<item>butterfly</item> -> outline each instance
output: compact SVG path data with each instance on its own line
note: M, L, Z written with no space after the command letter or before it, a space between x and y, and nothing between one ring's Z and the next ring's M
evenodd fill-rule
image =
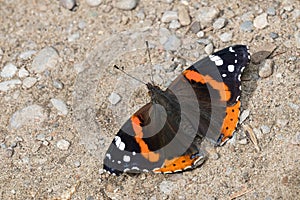
M182 72L169 86L166 90L162 90L157 86L151 83L146 83L151 100L131 116L120 129L114 138L105 155L103 169L109 173L118 175L124 172L133 173L147 172L151 171L155 173L172 173L179 172L194 168L200 165L205 159L204 153L194 141L197 136L200 140L207 139L215 145L223 145L226 141L232 137L237 125L241 106L240 98L241 90L241 74L250 61L250 55L248 47L244 45L234 45L221 50L198 61Z

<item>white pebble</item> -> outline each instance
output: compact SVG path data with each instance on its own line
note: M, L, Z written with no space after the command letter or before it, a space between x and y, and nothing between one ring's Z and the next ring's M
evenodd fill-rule
M26 89L28 89L35 85L35 84L37 81L37 79L33 77L28 77L24 79L23 82L22 87Z
M121 98L117 93L113 92L112 92L108 99L112 105L116 105L121 99Z
M137 6L138 0L117 0L114 5L117 8L123 10L131 10L135 8Z
M244 110L241 114L239 119L239 123L242 124L248 117L250 113L250 110Z
M99 6L102 2L102 0L86 0L86 2L89 6L94 7Z
M222 34L218 37L220 38L222 42L228 42L232 40L233 34L232 32L226 32Z
M267 17L267 13L264 13L260 15L255 18L253 22L254 27L259 28L257 29L262 29L266 27L268 24Z
M2 78L10 78L14 76L17 71L17 67L13 64L11 63L9 63L5 65L1 72L1 74L0 74Z
M34 125L39 126L42 122L46 120L47 116L44 112L44 109L40 106L35 104L26 107L15 112L10 119L9 124L10 122L9 127L14 129L18 129L22 127L23 126L30 126Z
M20 59L26 60L30 58L31 58L32 55L36 53L36 51L34 50L30 50L28 51L22 52L19 56Z
M22 78L29 76L29 72L24 68L23 67L19 70L18 75L19 76L17 77Z
M36 56L33 61L30 69L29 70L34 72L36 73L40 73L46 71L44 70L54 69L58 61L59 56L57 52L54 48L50 47L46 47L40 51Z
M5 82L0 82L0 91L5 92L9 90L10 89L14 89L12 88L16 87L16 85L22 84L21 80L17 79L12 79L14 80L3 81Z
M69 146L70 146L70 142L66 140L62 139L58 141L56 145L57 147L58 148L62 150L68 150Z
M167 23L171 22L173 20L178 20L178 13L174 11L165 11L161 19L162 22Z
M204 51L207 52L205 53L209 55L213 53L213 45L214 44L210 43L209 44L205 46Z
M54 107L58 110L60 115L66 115L68 114L68 110L67 106L64 101L60 100L61 99L52 98L50 101Z

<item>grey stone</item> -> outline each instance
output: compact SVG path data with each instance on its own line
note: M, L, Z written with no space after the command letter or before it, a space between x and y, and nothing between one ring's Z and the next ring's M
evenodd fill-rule
M190 24L191 22L191 18L189 14L188 7L184 6L180 6L178 10L178 15L179 21L182 26L186 26Z
M41 124L42 122L46 120L47 116L44 111L44 110L41 106L34 104L29 106L28 106L15 112L10 119L9 123L9 127L13 129L18 129L24 126L36 125L37 126Z
M271 16L272 16L276 15L276 11L274 7L269 7L267 10L267 14Z
M86 27L86 22L84 20L80 20L78 24L78 28L82 30Z
M196 21L194 21L191 26L190 28L191 32L195 34L199 32L201 29L201 27L200 22Z
M218 160L220 156L219 155L217 152L215 152L211 154L210 157L210 158L214 160Z
M65 8L69 10L72 10L76 5L76 0L60 0L60 4Z
M16 85L22 84L21 80L17 79L12 79L14 80L3 81L5 82L0 82L0 91L5 92L16 87Z
M119 9L124 10L130 10L134 9L137 5L138 4L138 0L116 0L114 6Z
M201 39L199 39L196 41L200 44L201 44L207 45L213 42L209 39L205 38Z
M204 51L207 52L205 53L209 55L213 53L213 48L214 48L212 43L209 43L209 44L205 46Z
M116 105L119 101L120 103L121 98L120 95L114 92L112 92L110 96L109 95L108 99L112 105Z
M272 39L277 39L279 36L277 33L273 32L272 32L269 34Z
M36 53L36 51L34 50L30 50L28 51L22 52L19 56L20 59L26 60L30 58L32 58L30 57Z
M37 81L37 79L33 77L28 77L24 79L23 82L22 87L26 89L28 89L35 85L35 84Z
M8 65L7 63L1 71L0 76L3 78L11 78L15 75L17 71L17 67L13 64L12 63L8 63Z
M162 181L159 186L160 191L166 194L171 194L172 192L175 188L175 183L170 181Z
M175 11L165 11L161 19L162 22L167 23L171 22L173 20L177 20L178 18L178 13Z
M59 140L56 144L57 148L61 149L62 150L68 150L70 145L70 142L64 139Z
M46 47L40 51L36 56L33 61L30 69L29 70L36 73L41 73L45 71L45 70L49 70L55 68L58 61L59 56L57 52L54 48L50 47Z
M199 31L197 34L197 37L201 38L204 37L205 33L203 31Z
M168 51L174 51L178 50L181 44L181 40L176 36L175 35L171 35L168 39L164 44L164 49Z
M77 168L81 166L81 165L80 161L74 161L74 166Z
M300 106L291 102L288 103L288 104L290 108L291 108L297 111L298 110Z
M66 115L68 114L68 110L67 106L64 101L60 100L61 99L52 98L50 101L54 107L58 110L60 115Z
M278 125L280 127L285 127L289 122L289 120L285 119L277 119L276 121L276 125Z
M60 80L53 80L53 86L58 89L63 89L64 85L63 84Z
M267 59L262 63L261 64L259 70L259 76L263 78L270 77L268 76L272 75L273 71L274 61L271 59Z
M73 42L78 39L80 38L80 33L78 32L74 33L72 35L68 36L68 42Z
M102 2L102 0L86 0L86 2L89 6L94 7L99 6Z
M253 26L254 28L252 21L245 21L240 25L240 29L245 32L249 32L253 31Z
M270 133L271 129L270 130L269 126L265 125L262 125L260 128L263 134L267 134Z
M161 45L162 43L162 45L167 42L167 41L171 34L169 30L166 28L161 28L159 29L159 33L160 39L159 37L160 43Z
M18 73L18 77L21 78L23 78L29 76L29 72L24 68L21 68Z
M172 29L177 29L181 27L181 25L178 20L172 20L170 24L169 23L169 28Z
M41 133L37 135L36 134L36 138L35 136L36 140L41 141L45 141L46 137L45 138L45 134Z
M254 19L253 23L254 27L259 28L257 29L262 29L266 27L267 25L268 27L267 14L268 13L263 13L261 14Z
M232 32L226 32L224 33L220 35L219 34L219 38L220 38L222 42L228 42L232 40L233 34Z
M222 29L226 24L227 23L227 19L225 18L218 18L213 24L213 28L216 30Z
M212 24L212 22L219 14L219 10L215 8L211 7L204 7L200 9L199 8L199 12L197 16L196 17L197 20L201 22L202 28L206 27Z

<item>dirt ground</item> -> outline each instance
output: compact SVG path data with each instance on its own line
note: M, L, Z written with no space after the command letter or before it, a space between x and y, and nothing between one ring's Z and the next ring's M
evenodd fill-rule
M229 1L225 0L201 1L190 0L184 1L170 1L164 0L146 1L140 0L135 8L128 10L122 9L113 2L104 0L99 6L92 7L82 0L77 2L78 6L71 11L63 7L58 1L2 0L0 6L0 69L3 73L0 78L0 83L16 80L14 84L0 91L0 199L150 199L262 199L266 200L281 199L299 199L300 185L300 55L300 30L300 2L296 0L287 0L282 2L266 1ZM135 175L112 176L102 171L102 163L104 154L121 125L135 111L149 100L145 86L113 69L114 64L124 66L128 73L144 81L149 82L153 68L154 81L164 89L185 68L202 57L207 56L207 43L213 44L214 51L233 44L246 44L254 54L271 46L277 47L269 57L274 64L271 72L265 76L260 74L266 65L251 63L244 73L242 79L242 109L246 118L238 127L234 138L222 147L209 148L209 158L201 167L184 173L163 175L147 173ZM188 11L191 22L180 21L177 29L178 21L170 22L162 17L166 11L175 11L181 13L182 6ZM181 44L173 43L176 49L169 49L164 40L171 35L176 35ZM46 55L38 60L38 55L47 47L54 49L52 60L47 60ZM247 126L255 134L258 141L259 151L246 135ZM198 13L205 7L217 9L217 15L212 17L207 13L201 18ZM149 41L153 67L150 67L145 50L145 41ZM17 69L6 77L3 68L11 62ZM241 24L246 21L254 22L250 31L242 30ZM257 21L257 16L267 13L267 25ZM121 98L116 104L111 103L110 96L114 92ZM226 18L226 23L220 28L214 22L220 18ZM233 36L226 41L220 36L224 33L229 33ZM38 70L42 62L48 62L44 69ZM59 99L63 103L58 105L53 99ZM197 20L201 26L197 28ZM171 22L175 27L170 27Z

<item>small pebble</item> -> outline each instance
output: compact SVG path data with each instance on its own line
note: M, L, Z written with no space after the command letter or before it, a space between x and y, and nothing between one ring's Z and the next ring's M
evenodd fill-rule
M281 127L284 127L290 122L286 119L277 119L276 122L277 125Z
M64 86L62 82L59 80L53 80L53 86L58 89L63 89L63 85Z
M81 33L77 32L69 36L68 37L68 42L73 42L78 39L80 38L80 34Z
M271 130L270 129L267 125L262 125L260 128L263 134L267 134L270 133Z
M248 117L250 113L250 110L244 110L241 114L239 119L239 123L242 124Z
M196 17L197 20L201 22L202 28L206 27L212 24L213 20L219 15L220 11L215 8L211 7L204 7L198 10L198 15Z
M159 36L160 44L162 44L162 45L167 41L171 34L169 30L166 28L160 28L159 31Z
M41 141L45 141L45 134L41 133L37 135L36 135L35 139L36 137L36 140Z
M35 104L28 106L15 112L10 119L9 123L10 123L9 127L14 129L18 129L22 127L23 126L35 125L37 126L44 121L47 117L48 116L44 113L44 109L40 106Z
M49 144L50 143L46 140L41 143L45 146L48 146Z
M9 158L13 156L14 152L14 150L13 149L9 147L8 149L7 147L5 154L7 158Z
M300 31L296 31L294 35L296 44L296 46L299 50L300 48Z
M36 73L41 73L45 71L45 70L49 70L55 68L59 58L59 56L56 50L52 47L46 47L39 52L38 53L33 60L31 67L29 70Z
M274 7L269 7L267 10L267 14L271 16L274 16L276 13L276 11Z
M86 0L86 2L89 6L94 7L99 6L102 2L102 0Z
M82 30L86 27L86 22L84 20L80 20L78 24L78 28Z
M294 109L296 112L299 108L299 105L289 102L288 104L290 108Z
M178 13L175 11L165 11L161 19L162 22L167 23L171 22L173 20L177 20L178 18Z
M24 78L29 76L29 72L24 68L23 67L19 70L18 75L19 78Z
M68 110L67 106L64 101L60 100L61 99L52 98L50 101L54 107L58 110L60 115L66 115L68 114Z
M219 38L220 38L222 42L228 42L232 40L233 34L232 32L226 32L224 33L220 35L219 34Z
M259 70L259 76L262 78L266 78L270 76L271 74L272 76L273 71L274 61L271 59L267 59L262 63L261 64Z
M169 23L169 28L172 29L177 29L181 27L181 25L178 20L172 20L170 24Z
M197 37L201 38L204 37L205 33L203 31L199 31L197 34Z
M190 29L192 33L197 34L201 29L201 27L200 22L196 21L194 21L191 25Z
M70 142L64 139L59 140L56 144L57 148L61 149L62 150L68 150L69 146L70 146Z
M216 30L222 29L226 24L227 23L227 19L223 18L218 18L213 24L213 28Z
M11 78L15 75L17 71L17 67L13 64L12 63L8 63L8 65L7 63L1 71L0 76L3 78Z
M34 50L30 50L28 51L22 52L19 56L20 59L26 60L30 58L32 58L30 57L36 53L36 51Z
M300 132L297 132L293 138L291 142L291 143L296 145L300 145Z
M214 44L210 43L209 44L205 46L204 51L205 51L207 55L211 55L213 52L213 45Z
M33 77L28 77L24 79L23 82L22 87L26 89L28 89L35 85L35 84L37 81L37 79Z
M289 4L290 5L286 5L282 8L286 11L289 12L293 11L294 8L293 5Z
M277 33L273 32L272 32L269 34L272 39L277 39L279 36Z
M215 152L211 154L210 157L210 158L214 160L218 160L220 156L219 155L217 152Z
M245 138L238 141L238 143L242 145L244 145L248 144L248 142L247 138Z
M184 6L180 6L178 10L178 17L179 21L182 26L186 26L190 24L191 22L191 18L189 14L188 7Z
M253 25L252 21L245 21L240 25L240 29L245 32L249 32L253 31Z
M81 166L81 165L80 161L74 161L74 166L77 168Z
M200 44L208 45L209 44L213 42L209 39L203 38L204 39L199 39L196 41Z
M159 185L159 187L160 191L164 193L165 194L171 194L173 190L174 188L175 190L175 183L170 181L162 181Z
M120 95L114 92L112 92L110 96L109 95L108 99L112 105L116 105L119 101L120 103L121 98Z
M60 4L65 8L69 10L72 10L76 5L76 0L60 0Z
M5 82L0 82L0 91L5 92L16 87L16 85L18 85L22 84L21 80L17 79L12 79L14 80L3 81Z
M259 28L257 29L262 29L266 27L268 24L267 17L267 13L262 13L264 14L261 14L254 19L253 23L254 27Z
M116 0L116 2L114 6L119 9L124 10L130 10L134 9L137 5L138 4L138 0Z
M168 51L174 51L178 50L181 45L181 41L177 36L173 35L172 34L164 44L164 49Z

